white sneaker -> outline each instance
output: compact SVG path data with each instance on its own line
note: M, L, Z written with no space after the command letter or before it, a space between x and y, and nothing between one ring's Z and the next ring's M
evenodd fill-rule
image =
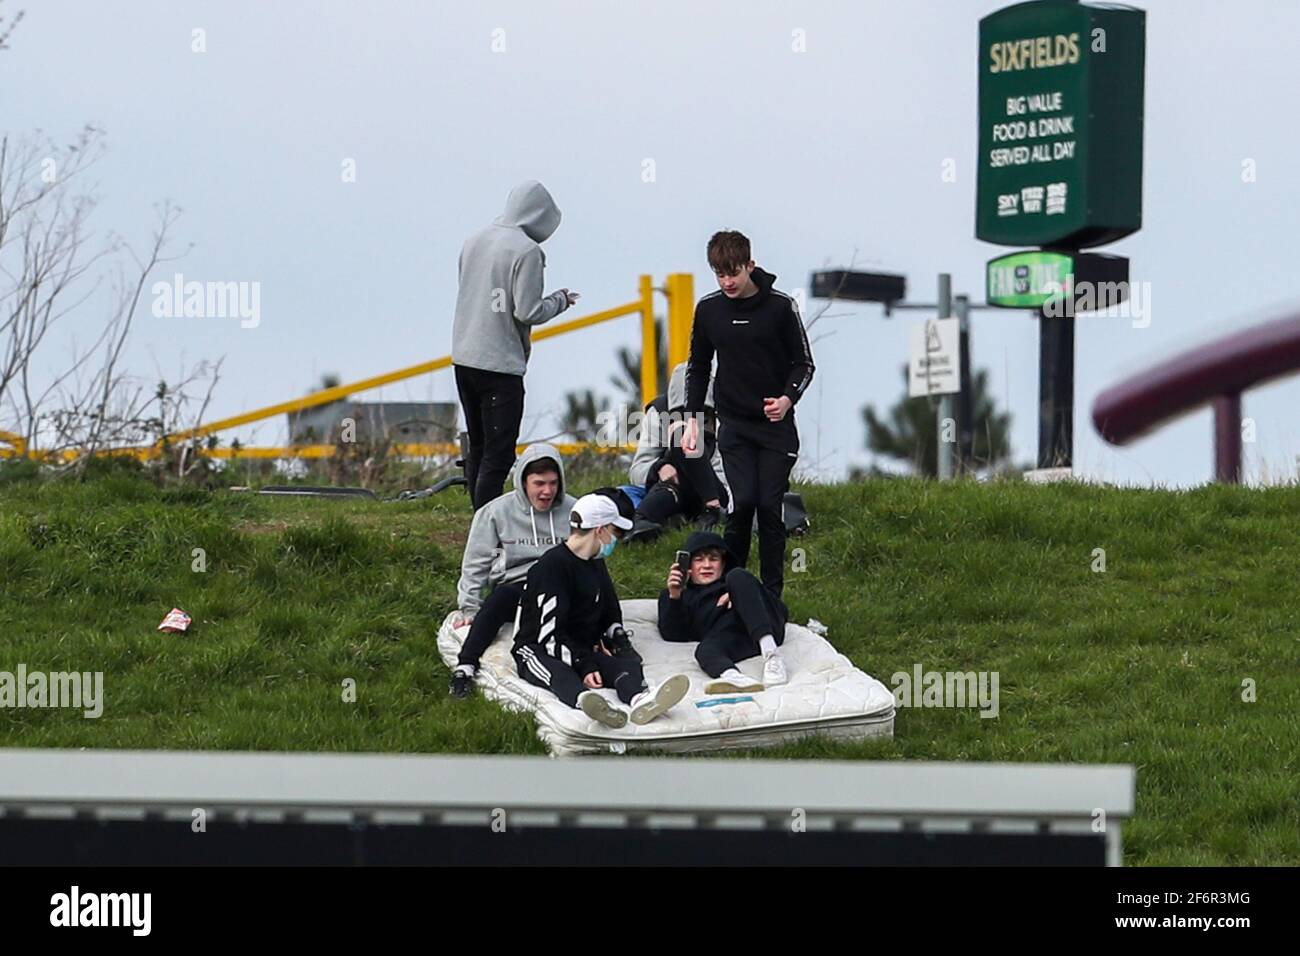
M689 690L689 678L681 673L667 679L656 688L647 689L633 698L630 704L631 710L631 720L634 724L643 725L664 713L683 699Z
M780 653L776 652L764 658L763 673L763 682L766 687L778 686L788 683L789 678L787 669L783 658Z
M705 687L705 693L710 695L723 694L756 692L764 690L764 684L758 680L747 676L737 669L733 668L726 671L719 677L709 682Z
M579 695L578 702L579 708L589 717L611 728L618 729L623 727L627 724L628 718L627 712L613 705L599 692L592 690L588 690Z

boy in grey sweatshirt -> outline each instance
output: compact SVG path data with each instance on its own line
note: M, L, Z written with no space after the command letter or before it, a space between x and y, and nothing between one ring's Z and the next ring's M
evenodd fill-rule
M458 587L458 625L472 624L452 675L451 694L459 698L469 695L480 658L504 624L513 621L529 568L546 551L567 539L571 511L576 499L566 492L562 460L555 446L539 442L527 446L514 464L514 488L480 508L474 515L466 544ZM489 585L493 589L485 601L483 591Z
M472 503L476 509L500 496L514 457L524 405L524 376L531 349L531 329L556 317L579 298L565 288L544 296L543 276L545 260L540 244L554 233L562 216L544 185L529 180L511 190L503 215L465 241L459 260L459 282L453 329L452 358L459 397L464 411L469 448L466 458L466 474Z

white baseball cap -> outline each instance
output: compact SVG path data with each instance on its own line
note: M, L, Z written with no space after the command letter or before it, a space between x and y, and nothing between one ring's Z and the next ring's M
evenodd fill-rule
M617 505L608 497L598 494L587 494L577 500L572 510L571 521L574 527L587 530L598 528L607 525L612 525L623 530L630 530L633 526L633 522L620 514Z

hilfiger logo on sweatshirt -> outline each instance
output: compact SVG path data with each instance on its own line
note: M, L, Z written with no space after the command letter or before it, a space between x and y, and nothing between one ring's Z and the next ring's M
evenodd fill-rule
M751 320L745 320L733 319L731 324L749 324Z

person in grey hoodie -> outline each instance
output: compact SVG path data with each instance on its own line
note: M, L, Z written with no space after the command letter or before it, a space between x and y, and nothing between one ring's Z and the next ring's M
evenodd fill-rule
M514 488L477 510L471 523L458 584L458 610L453 626L471 625L452 676L451 694L461 699L470 693L480 659L503 625L513 620L529 568L546 551L567 539L571 512L576 499L565 491L563 463L555 446L541 442L528 445L513 465ZM482 592L489 586L493 589L485 600Z
M514 457L524 405L524 377L531 348L531 329L556 317L579 298L567 289L543 295L545 257L539 244L554 234L562 215L544 185L529 180L511 190L503 215L464 242L459 261L459 282L452 337L452 358L459 397L464 413L469 446L465 464L470 500L476 509L500 496Z
M645 487L646 493L637 507L632 540L652 541L674 515L682 515L686 520L701 519L701 527L712 527L724 521L729 495L720 454L716 450L712 387L711 382L705 399L703 441L695 454L685 454L680 445L685 423L685 385L686 363L679 363L671 372L666 395L660 396L647 406L641 424L638 445L628 473L631 482Z

